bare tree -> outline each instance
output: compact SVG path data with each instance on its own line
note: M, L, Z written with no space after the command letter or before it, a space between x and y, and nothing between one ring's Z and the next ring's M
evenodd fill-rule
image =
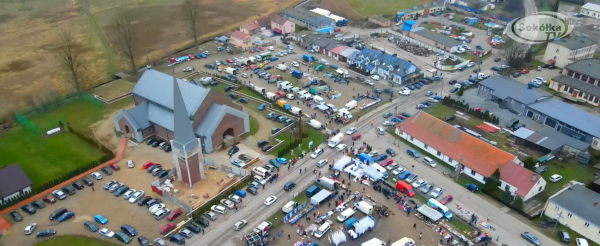
M116 17L115 23L117 27L117 40L116 38L117 45L122 53L126 56L129 61L131 68L131 70L134 74L136 71L135 58L134 54L135 38L133 34L132 23L132 19L130 14L123 12Z
M70 76L70 81L72 85L77 92L81 92L82 88L81 81L79 75L79 71L81 64L79 58L80 52L78 49L78 44L72 32L68 31L62 31L57 41L57 53L61 60L63 67L69 72Z
M515 43L505 51L505 59L510 67L515 68L520 68L525 65L525 59L527 55L527 52L531 49L529 45L519 43Z
M189 28L189 32L192 36L194 40L194 46L198 46L198 42L199 24L200 23L198 23L200 11L198 7L198 0L185 0L183 6L184 13L185 13Z

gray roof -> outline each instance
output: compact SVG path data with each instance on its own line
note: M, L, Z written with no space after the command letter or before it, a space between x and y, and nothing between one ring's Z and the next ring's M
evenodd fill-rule
M334 20L325 16L317 14L306 9L301 7L297 7L293 8L289 8L284 10L284 14L294 16L299 19L303 20L313 25L317 26L326 25L326 26L333 25L334 21Z
M212 104L209 108L203 119L197 127L195 133L199 136L212 136L213 132L217 129L223 117L227 114L231 114L239 117L244 119L249 118L249 114L245 112L227 106L216 104ZM245 125L245 131L250 131L249 125Z
M324 47L325 50L330 51L331 51L337 47L341 46L343 45L333 42Z
M582 185L573 185L569 188L567 188L555 196L550 199L550 202L573 214L577 215L581 218L596 226L600 226L600 206L596 206L595 203L600 202L600 194L597 193L589 189ZM563 212L563 216L567 216Z
M511 98L524 104L529 104L534 102L539 99L547 97L551 97L552 95L541 90L533 88L531 90L527 89L527 85L514 80L508 77L500 75L495 75L481 81L480 84L493 90L492 95L502 99Z
M437 43L442 44L446 46L451 47L462 45L462 42L459 41L442 34L431 31L422 27L419 27L412 30L411 29L412 32L431 40L432 40Z
M565 69L571 70L578 73L584 74L590 77L597 78L595 79L600 79L600 60L591 58L589 59L585 59L576 61L566 66L565 65Z
M565 75L560 75L551 79L553 80L560 83L574 88L580 90L598 97L600 97L600 87L590 84L589 84L585 82Z
M194 114L188 114L184 101L180 87L176 80L176 77L173 76L173 93L174 91L173 99L174 111L173 115L174 127L174 132L173 147L178 148L182 150L188 150L197 146L198 146L198 141L196 137L192 126L193 122L191 115ZM221 122L219 121L217 124Z
M584 151L590 147L590 143L584 142L576 139L565 134L563 134L555 130L550 128L544 127L543 129L539 130L540 134L541 134L557 142L561 143L561 147L563 145L567 145L581 151ZM545 142L548 140L544 141Z
M331 39L327 38L321 38L314 41L313 44L323 48L332 43L335 43L335 41Z
M590 39L583 37L571 37L567 38L561 38L557 40L553 41L554 44L562 46L567 48L571 50L575 50L591 46L597 44L596 42Z
M340 53L341 56L348 58L354 53L359 53L360 51L356 49L352 48L347 48L343 50Z
M138 81L131 93L149 100L168 109L173 110L173 77L169 75L153 69L147 69ZM208 93L209 90L202 87L187 82L180 79L177 79L179 86L181 89L186 108L189 115L193 115L197 110Z
M586 111L577 107L564 102L562 100L555 98L548 98L550 99L541 100L535 103L528 105L531 108L550 117L563 122L596 137L600 137L600 117Z
M148 101L145 101L140 104L132 108L123 111L124 116L132 125L134 127L137 129L144 129L150 127L151 125L150 121L148 119L148 111L149 105Z
M14 193L19 191L32 185L32 182L23 170L18 164L11 164L11 165L0 167L0 199L4 198Z
M442 7L444 6L444 2L442 1L435 1L430 4L427 4L415 6L412 8L405 9L397 11L397 13L408 13L420 10L433 8L436 7ZM435 2L435 6L434 4Z
M173 113L174 112L169 109L165 108L153 103L149 103L148 116L148 120L153 123L159 125L164 128L170 131L174 131L174 126Z

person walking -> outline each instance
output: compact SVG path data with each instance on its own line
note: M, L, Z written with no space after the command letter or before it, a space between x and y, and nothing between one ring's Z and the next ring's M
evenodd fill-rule
M92 185L92 191L96 192L95 191L95 189Z
M422 234L423 236L422 232L420 232L419 239L422 239Z
M416 229L417 224L415 223L414 222L413 229Z
M288 243L290 241L291 237L290 233L289 235L288 233Z

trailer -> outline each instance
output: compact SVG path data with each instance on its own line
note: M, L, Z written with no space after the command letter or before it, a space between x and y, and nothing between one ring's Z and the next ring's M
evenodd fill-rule
M354 204L354 209L362 212L366 215L369 216L372 214L373 210L373 206L368 203L365 201L361 201Z
M329 190L335 190L337 187L337 185L335 181L329 178L325 177L322 177L316 180L317 184Z
M271 101L275 101L279 99L279 96L274 93L270 92L267 92L266 94L266 98L270 100Z
M236 74L237 70L236 72L236 69L228 67L224 70L224 72L232 75Z
M310 201L312 205L317 206L323 202L327 201L328 199L332 197L332 193L330 191L324 190L322 190L318 192L318 193L311 197L311 201Z
M299 78L299 79L302 78L303 74L303 72L298 70L294 70L291 75L294 77Z

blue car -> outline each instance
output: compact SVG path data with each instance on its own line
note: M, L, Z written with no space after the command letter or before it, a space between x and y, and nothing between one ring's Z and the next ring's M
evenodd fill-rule
M401 119L397 117L393 117L392 120L392 122L402 122L402 120Z
M57 220L60 222L66 221L67 220L73 217L74 217L74 212L70 211L69 211L65 213L60 216L59 216Z
M406 87L411 90L415 90L415 86L413 85L409 85L411 86Z
M412 175L412 173L408 171L406 171L402 173L398 176L400 180L401 178L402 180L405 179L411 175Z
M285 164L289 163L288 162L286 158L280 157L276 159L278 163Z
M248 103L248 100L245 98L242 98L238 99L238 101L245 104L246 103Z
M330 67L334 69L337 69L339 67L336 65L331 64Z
M477 193L479 189L477 185L473 184L466 184L465 186L468 190L474 192L472 193Z
M267 106L267 104L261 104L258 109L260 111L264 110Z
M420 89L423 87L421 85L417 84L414 85L415 89Z
M419 152L416 151L412 149L408 149L407 152L408 155L413 157L415 158L419 158L420 156Z
M311 83L311 85L318 85L318 81L316 80L312 80Z
M311 83L307 83L303 85L302 88L307 88L311 86Z
M423 86L425 85L425 83L420 81L420 82L417 83L418 85Z
M276 61L280 59L277 57L273 57L269 59L272 61Z
M380 155L373 157L372 158L374 162L379 162L384 160L388 158L387 155L383 154L381 155Z
M268 163L273 166L277 168L281 167L281 164L276 161L275 159L270 159Z
M235 192L235 196L236 195L243 198L246 197L246 192L242 190L238 190Z
M108 221L109 220L101 215L95 215L94 218L95 221L99 223L105 225L103 224L107 224Z

